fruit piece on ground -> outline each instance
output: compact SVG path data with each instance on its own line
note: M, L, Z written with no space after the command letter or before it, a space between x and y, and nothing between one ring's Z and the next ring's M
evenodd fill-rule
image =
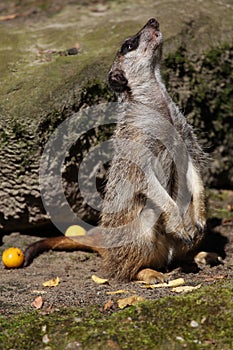
M86 230L82 227L78 225L73 225L68 227L65 233L65 236L70 237L75 236L79 236L86 235Z
M24 255L20 248L14 247L10 247L3 252L2 257L2 261L6 268L16 268L21 267L24 261Z

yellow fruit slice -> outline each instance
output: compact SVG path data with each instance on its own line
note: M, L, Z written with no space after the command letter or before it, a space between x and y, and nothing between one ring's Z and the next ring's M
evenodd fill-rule
M91 275L93 276L91 277L94 282L98 284L108 284L108 279L104 279L99 277L95 275Z
M3 252L2 257L2 261L6 268L17 268L21 266L23 264L24 260L24 255L20 248L14 247L10 247Z
M86 230L82 227L78 225L73 225L68 227L65 233L65 236L71 237L74 236L79 236L86 235Z

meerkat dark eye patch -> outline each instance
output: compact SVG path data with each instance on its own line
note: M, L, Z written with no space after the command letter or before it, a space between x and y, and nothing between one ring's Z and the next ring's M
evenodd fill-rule
M124 55L129 52L137 49L137 48L139 44L139 35L137 35L131 38L126 40L122 45L120 52L120 54Z
M109 74L108 79L109 86L116 92L120 93L126 91L128 88L127 83L128 85L128 81L125 76L123 71L120 69L114 69L116 70L112 70Z

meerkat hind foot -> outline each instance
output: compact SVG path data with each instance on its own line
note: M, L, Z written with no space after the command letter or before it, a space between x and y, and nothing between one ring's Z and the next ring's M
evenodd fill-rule
M168 282L167 276L164 274L155 270L148 268L147 268L140 270L137 274L136 279L140 281L147 282L145 283L152 284L159 283Z
M224 262L221 256L214 252L208 252L202 251L197 254L196 255L194 258L195 263L201 268L208 265L209 266L213 266L221 264L224 264Z

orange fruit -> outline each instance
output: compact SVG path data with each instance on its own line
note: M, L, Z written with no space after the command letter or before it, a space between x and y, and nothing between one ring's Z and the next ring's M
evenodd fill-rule
M2 261L6 268L17 268L21 266L23 264L24 260L24 255L20 248L14 247L10 247L3 252L2 257Z

